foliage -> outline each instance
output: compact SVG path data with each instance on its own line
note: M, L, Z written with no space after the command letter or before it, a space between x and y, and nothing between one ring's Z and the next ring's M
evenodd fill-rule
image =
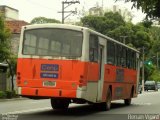
M4 91L0 91L0 98L6 98L7 95L6 94Z
M160 27L153 27L155 26L151 27L150 32L151 37L153 41L152 51L150 52L154 53L151 55L155 55L153 54L156 53L160 51L160 46L159 48L160 44Z
M156 69L152 72L154 73L148 78L151 80L159 81L160 83L160 71Z
M60 23L60 21L55 19L48 18L42 17L35 17L35 18L31 20L31 24L37 24L50 23Z
M158 27L152 26L150 29L149 33L152 40L152 47L149 52L148 55L148 59L152 60L152 63L156 65L157 65L157 56L160 64L160 58L159 60L160 56L160 46L159 48L160 44L160 33L159 35L160 31L160 27ZM159 64L158 66L160 66Z
M134 7L138 9L142 9L142 12L146 13L146 17L155 18L159 18L160 16L160 7L159 9L160 4L160 0L124 0L127 2L133 2L133 6L131 7Z
M0 91L0 98L9 98L9 99L14 97L18 97L18 96L15 91L12 91L9 90L5 91Z
M86 16L81 19L81 21L83 24L83 25L88 27L101 33L106 35L119 41L122 41L124 36L126 37L125 40L127 44L136 48L140 48L143 46L147 49L149 50L151 47L152 41L150 38L149 32L149 28L147 28L150 24L146 21L143 22L136 25L133 24L129 22L125 22L122 16L117 12L116 13L110 12L108 12L101 16ZM147 27L145 27L146 25Z
M151 28L151 27L153 23L152 21L144 19L143 22L139 23L141 24L145 27L147 28Z
M6 91L6 97L8 98L12 98L13 94L13 92L11 91Z
M8 90L6 92L5 90L6 96L6 98L9 98L18 97L18 96L15 91L15 90L12 91Z
M2 62L10 55L10 51L12 50L8 49L12 47L10 47L11 43L10 39L9 39L11 34L9 30L9 29L6 28L5 25L4 21L2 16L0 16L0 62Z
M11 34L10 30L6 28L4 20L2 16L0 16L0 62L7 62L9 66L9 70L11 78L12 86L12 90L14 90L14 88L13 77L16 71L16 58L17 58L16 56L12 54L11 49L11 40L10 38Z
M152 64L144 64L144 66L145 72L144 70L145 76L145 80L148 80L151 75L153 74L154 70L156 70L156 67Z
M118 12L114 13L113 12L109 12L107 13L106 13L102 16L95 16L91 15L87 16L84 16L81 20L84 26L90 27L90 28L95 30L103 34L108 34L108 32L120 26L121 25L125 25L125 22L122 17Z

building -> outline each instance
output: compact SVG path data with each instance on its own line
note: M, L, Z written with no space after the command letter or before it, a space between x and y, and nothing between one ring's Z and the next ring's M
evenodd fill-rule
M102 16L103 15L103 11L102 7L96 6L98 7L93 7L89 9L89 15L91 15Z
M11 21L6 21L6 25L8 29L9 28L12 34L11 37L11 43L12 51L15 55L18 54L19 41L20 37L21 27L27 25L28 23L22 20L13 20Z
M89 15L91 15L102 16L104 13L102 5L101 7L97 2L95 6L90 8L89 11Z
M131 21L133 16L131 12L130 11L129 12L127 8L123 8L118 6L119 5L113 5L112 8L104 8L103 10L103 7L98 5L98 3L96 6L89 9L89 15L93 15L100 16L104 14L106 12L110 12L110 11L114 12L118 12L124 19L124 20L128 22L129 21Z
M18 20L19 18L19 11L16 9L3 5L1 6L0 7L0 12L3 16L5 20Z
M11 37L11 45L12 49L11 49L14 54L17 55L18 53L19 40L20 38L21 27L27 25L28 23L22 20L19 20L19 11L16 9L12 8L8 6L3 5L1 6L0 7L0 12L1 14L4 18L7 28L9 28L12 34Z
M131 12L130 11L129 12L127 8L123 8L118 6L119 5L113 5L113 10L110 11L117 12L124 18L124 20L128 22L129 21L131 21L133 16Z

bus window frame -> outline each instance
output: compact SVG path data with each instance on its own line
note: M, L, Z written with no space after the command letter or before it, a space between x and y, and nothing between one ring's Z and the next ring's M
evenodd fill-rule
M89 35L89 60L90 62L95 62L98 63L98 57L99 57L99 39L98 39L98 35L93 34L92 33ZM96 46L93 45L91 48L91 45L92 45L91 41L93 42L93 44L95 44ZM94 39L91 39L92 36L94 37ZM96 43L94 43L94 42L96 42ZM93 42L93 41L95 41ZM95 39L96 38L96 39ZM94 48L95 47L95 48Z
M111 65L115 65L116 62L115 57L115 52L116 54L115 49L115 43L113 41L107 40L107 50L106 55L107 53L107 60L106 58L107 62L106 63ZM112 52L112 50L113 50L113 51Z
M24 41L25 36L25 32L28 31L33 30L46 29L55 29L66 30L80 32L82 35L82 39L81 52L79 56L73 56L70 58L78 57L82 57L82 53L83 49L82 51L83 47L84 35L83 31L70 29L63 28L59 28L53 27L55 28L49 28L46 27L42 28L38 28L28 29L24 29L23 33L22 46L21 54L24 55L38 56L50 56L54 57L52 56L59 57L65 57L69 58L71 56L66 56L52 55L45 55L31 54L24 54L24 45L25 39ZM37 52L37 45L38 47L37 41L36 39L36 48L35 46Z

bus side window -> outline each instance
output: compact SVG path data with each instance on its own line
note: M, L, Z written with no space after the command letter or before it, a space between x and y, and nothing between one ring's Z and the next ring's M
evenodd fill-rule
M122 47L122 51L121 55L122 53L121 63L122 67L126 67L126 48L124 47Z
M129 49L127 49L127 54L126 52L127 58L127 68L129 68Z
M121 66L121 62L122 52L122 46L117 44L116 47L116 54L117 66Z
M135 69L136 69L136 55L134 51L132 51L132 65L133 63L132 68Z
M135 53L135 58L136 56L135 60L136 58L136 64L135 62L136 66L136 70L138 70L139 66L139 57L138 53Z
M131 58L132 60L131 55L131 50L128 49L127 52L127 68L131 68L132 67L131 64Z
M107 44L107 63L109 64L113 64L114 66L115 62L115 44L112 42L108 41Z
M98 36L91 34L89 40L89 60L92 62L98 62Z

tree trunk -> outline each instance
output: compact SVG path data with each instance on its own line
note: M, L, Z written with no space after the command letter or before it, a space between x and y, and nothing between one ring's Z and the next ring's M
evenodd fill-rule
M14 76L12 67L11 63L7 60L6 61L9 66L9 70L11 78L11 88L13 92L14 90Z

